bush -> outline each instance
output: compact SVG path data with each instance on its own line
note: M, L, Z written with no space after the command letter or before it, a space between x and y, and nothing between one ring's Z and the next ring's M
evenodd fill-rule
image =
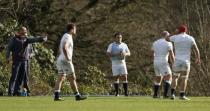
M78 81L80 85L80 88L81 92L87 93L90 94L108 94L110 90L110 85L109 81L105 78L106 75L99 69L97 68L99 67L89 65L89 66L86 67L86 69L83 69L79 70L78 79L79 77Z

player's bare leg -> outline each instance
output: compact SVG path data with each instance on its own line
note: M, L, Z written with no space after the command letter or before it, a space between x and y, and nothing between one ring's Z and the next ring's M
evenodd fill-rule
M56 80L55 86L54 99L56 101L62 101L61 97L60 96L60 92L61 86L65 78L65 75L63 74L59 74L58 77L57 82Z
M180 99L185 100L191 100L189 99L185 96L186 86L187 88L187 83L188 79L189 71L185 71L187 72L183 72L183 74L181 74L180 78L181 82L180 87Z
M172 78L171 91L171 99L175 99L175 92L177 85L180 74L179 73L175 73Z
M83 96L79 93L77 85L76 78L75 74L70 74L72 75L67 76L67 78L70 83L71 87L74 92L75 96L75 98L78 102L78 100L83 100L88 98L84 96Z

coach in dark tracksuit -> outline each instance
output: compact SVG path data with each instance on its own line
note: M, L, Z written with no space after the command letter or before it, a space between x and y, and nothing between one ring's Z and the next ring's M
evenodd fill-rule
M20 90L22 86L28 90L29 90L28 86L28 82L29 64L29 51L30 49L29 44L31 44L37 42L42 42L47 40L47 37L40 37L28 38L27 35L27 31L26 27L21 27L19 30L19 31L10 41L7 48L6 57L8 64L10 60L10 52L12 52L12 62L13 60L12 69L12 74L9 82L9 86L8 95L11 96L20 96Z

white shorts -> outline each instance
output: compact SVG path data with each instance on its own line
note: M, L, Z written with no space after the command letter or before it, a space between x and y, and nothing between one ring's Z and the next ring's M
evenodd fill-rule
M56 64L58 72L58 74L66 74L64 75L69 74L74 74L75 73L74 69L74 65L73 65L72 61L61 60L57 60L57 64Z
M154 68L156 77L157 76L164 76L170 74L172 74L171 69L169 65L169 63L161 62L159 63L154 63Z
M113 76L126 75L128 74L126 65L125 64L122 64L118 65L112 65L112 70Z
M173 66L173 71L175 72L186 71L190 71L190 62L179 60L175 60L175 62Z

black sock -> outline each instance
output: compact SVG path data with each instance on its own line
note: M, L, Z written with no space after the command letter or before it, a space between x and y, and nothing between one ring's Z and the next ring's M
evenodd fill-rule
M154 96L158 96L158 93L160 85L154 85Z
M119 95L119 83L114 83L115 92L115 96Z
M128 83L123 83L124 93L125 96L128 96Z
M173 88L171 88L171 95L175 95L175 89Z
M54 92L55 99L58 99L60 96L60 92Z
M186 96L185 95L185 93L184 92L180 92L180 97Z
M164 92L163 96L167 97L168 95L168 91L170 87L170 83L166 82L164 82Z

